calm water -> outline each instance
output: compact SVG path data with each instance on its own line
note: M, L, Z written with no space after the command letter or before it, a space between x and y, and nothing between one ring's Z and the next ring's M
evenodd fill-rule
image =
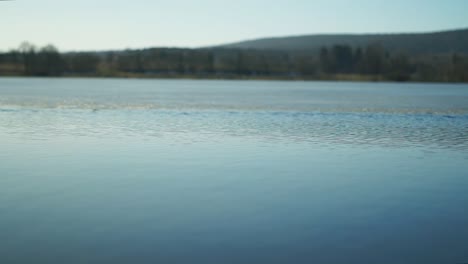
M468 85L305 82L131 80L48 79L0 78L0 263L459 263L468 262Z

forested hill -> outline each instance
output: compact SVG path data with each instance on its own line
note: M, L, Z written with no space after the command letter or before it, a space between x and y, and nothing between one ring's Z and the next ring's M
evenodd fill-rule
M0 53L0 76L69 76L163 78L282 79L321 80L395 81L440 82L468 82L468 30L455 30L446 32L425 34L367 35L330 35L269 39L247 42L220 47L192 49L184 48L155 48L99 52L84 52L62 53L52 45L41 47L25 42L16 49Z
M346 34L334 35L330 34L297 36L273 38L266 38L239 42L220 46L220 47L231 48L268 50L300 51L299 50L319 51L321 47L326 47L336 45L349 45L353 47L363 47L372 44L379 43L387 50L391 52L405 52L413 54L435 54L464 53L468 54L468 29L455 30L429 33L401 34Z

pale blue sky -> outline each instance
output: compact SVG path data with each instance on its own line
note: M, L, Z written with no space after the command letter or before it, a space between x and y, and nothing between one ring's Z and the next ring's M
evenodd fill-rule
M46 0L17 0L0 2L0 51L15 47L25 39L39 45L52 43L62 50L95 50L150 47L161 46L197 47L262 37L325 33L413 32L428 31L468 27L468 0L391 0L278 0L272 1L238 0L232 1L200 0L194 1L172 0Z

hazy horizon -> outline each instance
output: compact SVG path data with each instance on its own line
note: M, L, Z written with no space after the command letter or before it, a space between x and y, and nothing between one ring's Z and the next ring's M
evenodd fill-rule
M40 46L50 43L65 51L86 50L114 50L130 48L163 47L187 47L192 48L217 45L259 38L319 34L413 33L441 31L468 28L468 22L464 11L468 9L468 2L459 0L447 4L436 1L414 1L410 3L400 0L392 2L366 0L352 3L338 0L309 2L302 0L291 3L284 1L269 2L261 0L254 3L244 0L233 3L222 3L212 0L199 1L195 3L181 0L172 2L139 0L131 2L103 0L98 3L88 0L77 2L67 2L55 0L44 0L40 2L17 1L1 1L0 6L0 16L5 20L0 26L4 38L0 46L0 51L15 48L23 41L28 41Z

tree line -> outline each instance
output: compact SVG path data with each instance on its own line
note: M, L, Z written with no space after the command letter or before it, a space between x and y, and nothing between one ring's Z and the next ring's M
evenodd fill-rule
M134 50L96 52L75 52L61 53L52 44L39 48L29 43L22 43L18 48L7 52L0 53L0 75L35 76L82 76L127 77L222 78L298 79L337 80L371 80L394 81L451 82L468 82L468 56L464 54L438 54L414 55L403 52L390 52L377 42L363 47L354 48L349 45L336 45L321 48L319 52L305 51L284 51L217 48L195 49L171 48L155 48Z

